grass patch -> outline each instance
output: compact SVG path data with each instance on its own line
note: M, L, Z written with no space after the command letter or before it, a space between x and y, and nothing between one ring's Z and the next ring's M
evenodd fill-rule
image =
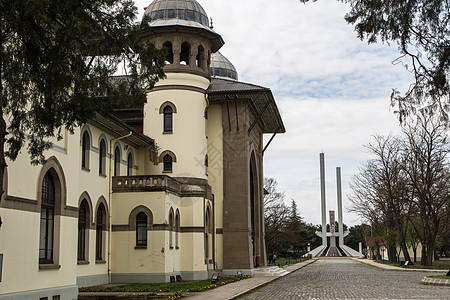
M280 267L287 266L285 265L290 265L303 261L307 260L306 258L302 259L303 258L285 258L281 257L283 258L277 258L276 261L275 265L280 265ZM267 264L269 267L269 260L268 262L267 260ZM270 265L274 265L275 264L270 264Z
M413 263L415 264L407 268L422 269L435 269L446 270L444 269L450 270L450 261L446 260L435 260L437 261L433 261L433 265L431 266L424 266L419 263L421 262ZM389 265L395 266L399 266L401 265L397 262L395 263L384 260L383 261L379 260L376 260L376 262Z
M445 275L436 275L434 276L427 276L427 278L440 279L445 279L450 280L450 277L449 277Z
M109 287L93 289L91 288L83 289L84 291L99 292L121 292L125 293L134 292L140 293L138 292L154 293L155 295L159 293L177 293L179 294L187 292L199 292L216 288L216 287L231 283L237 281L249 278L252 276L241 276L243 277L220 278L219 282L215 283L211 283L211 280L195 281L186 282L168 283L142 284L128 284Z

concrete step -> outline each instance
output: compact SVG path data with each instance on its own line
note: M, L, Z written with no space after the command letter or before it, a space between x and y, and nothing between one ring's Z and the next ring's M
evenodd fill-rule
M260 267L256 269L255 270L255 276L267 276L280 277L289 274L289 272L277 266L272 266L268 267Z

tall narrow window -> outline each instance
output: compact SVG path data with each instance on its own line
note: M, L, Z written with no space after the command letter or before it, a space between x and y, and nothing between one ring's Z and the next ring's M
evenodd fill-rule
M172 166L172 159L171 155L168 154L164 156L163 161L163 171L166 172L172 172L173 167Z
M133 160L133 156L131 152L128 154L127 163L127 176L131 176L133 175L132 173L134 162Z
M87 220L87 209L86 200L82 200L79 210L78 227L78 261L85 261L86 259L86 242Z
M104 256L103 254L104 244L104 232L103 232L106 228L106 211L104 207L103 203L101 203L98 208L97 212L96 233L96 260L99 261L103 260Z
M99 149L99 174L102 175L106 175L106 144L104 139L102 139L100 140Z
M210 247L209 242L209 235L211 232L211 215L209 207L208 207L206 211L205 220L205 259L208 259L209 257L209 251Z
M168 106L167 105L164 109L163 114L164 112L164 131L165 133L169 133L173 132L173 112L172 107Z
M179 234L181 230L180 223L180 214L178 209L177 209L175 217L175 248L178 249L179 249Z
M168 41L166 41L163 45L167 50L167 54L165 63L168 64L173 64L174 60L173 53L172 43Z
M205 53L204 49L202 45L201 44L198 48L198 54L196 58L198 68L205 69L205 61L206 63L205 57Z
M141 212L137 214L136 219L136 247L146 247L147 245L147 228L148 220L147 215L143 212Z
M173 240L174 222L174 215L173 210L171 207L169 214L169 248L172 249L173 249Z
M120 166L121 160L120 151L119 147L116 147L114 153L114 176L120 176Z
M89 161L90 143L90 137L88 132L87 130L83 132L82 139L82 168L88 170L89 168Z
M55 203L55 187L53 178L51 174L47 172L44 177L42 182L41 201L40 228L39 253L39 264L53 264L53 251L54 229Z
M186 42L183 42L181 45L180 60L180 64L185 65L189 65L190 63L190 44Z

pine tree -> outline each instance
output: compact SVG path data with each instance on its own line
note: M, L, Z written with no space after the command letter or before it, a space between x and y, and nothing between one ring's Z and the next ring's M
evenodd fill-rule
M62 130L67 129L72 132L74 128L84 123L96 113L108 115L115 106L142 106L146 99L145 94L159 79L164 77L163 71L165 51L158 49L152 44L140 41L141 34L148 26L148 19L140 23L135 21L137 9L132 0L69 0L51 1L1 0L0 5L0 200L3 193L3 181L6 165L5 157L14 160L22 148L26 145L32 163L36 164L44 160L43 152L52 146L48 139L56 138L60 139ZM111 76L120 71L128 75L125 81L111 80Z

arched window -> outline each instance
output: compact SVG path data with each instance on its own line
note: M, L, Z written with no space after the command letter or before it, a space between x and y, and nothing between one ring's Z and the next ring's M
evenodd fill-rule
M44 177L42 182L41 197L40 231L39 248L39 264L53 264L54 235L55 217L55 205L56 201L55 188L54 180L50 172L47 172Z
M79 211L78 224L78 261L85 261L86 259L86 246L88 223L88 207L85 199L83 199L80 205Z
M172 43L168 41L166 41L163 45L167 50L168 53L167 54L165 63L168 64L173 64L174 60L173 54L173 50Z
M179 249L179 234L181 230L180 221L180 214L178 208L175 215L175 248L178 249Z
M173 208L170 208L169 215L169 248L172 249L173 249L173 241L174 223L174 215Z
M205 258L207 265L209 262L209 261L211 245L210 246L211 240L210 236L212 233L212 228L211 209L209 205L208 205L206 209L205 218Z
M212 229L211 222L211 213L209 205L206 210L205 221L205 229L206 233L210 234L211 233L212 233L211 227Z
M104 260L104 246L105 240L104 242L105 237L104 232L106 229L106 210L103 203L100 203L97 209L96 222L96 261L100 261Z
M190 44L186 42L183 42L181 45L180 60L180 64L185 65L190 65Z
M99 145L99 174L102 175L106 175L106 143L104 139L101 139Z
M120 176L120 172L121 156L121 152L119 146L117 146L115 147L114 156L114 176Z
M198 47L198 54L196 58L198 68L205 69L205 61L206 63L205 56L205 51L203 46L201 45L199 46Z
M164 109L163 111L164 117L164 133L169 133L173 132L173 110L171 106L167 105Z
M133 171L134 161L132 152L129 152L127 160L127 176L131 176L133 175Z
M139 212L136 217L136 247L146 247L147 245L147 229L148 219L147 215L143 212Z
M86 130L85 130L82 136L82 169L89 170L89 162L90 144L90 139L89 132Z
M172 164L173 166L172 156L168 154L166 154L163 159L163 171L166 172L172 172L173 168Z
M211 53L208 49L207 60L207 70L211 69L210 68L211 62Z

